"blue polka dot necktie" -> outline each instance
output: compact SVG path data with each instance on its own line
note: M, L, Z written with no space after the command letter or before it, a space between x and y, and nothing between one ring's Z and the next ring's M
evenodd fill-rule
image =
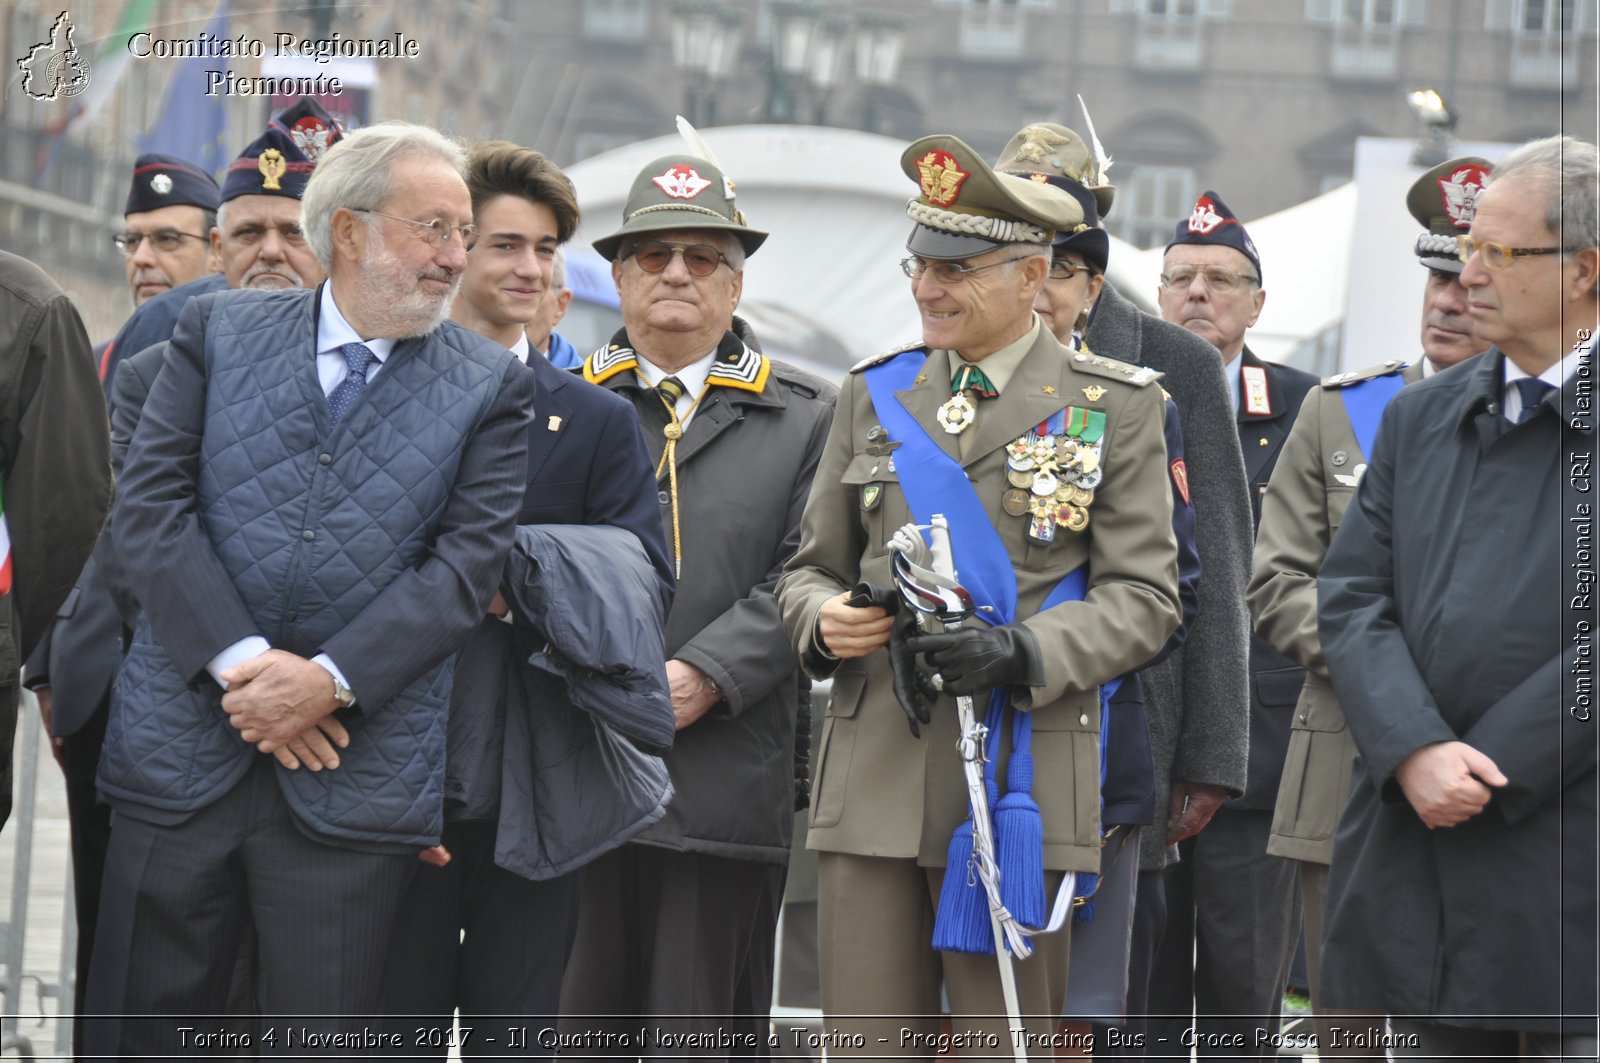
M330 415L330 425L337 425L367 384L366 374L368 367L376 356L367 346L358 342L343 344L339 350L346 360L349 371L347 375L328 396L328 404Z
M1533 416L1546 394L1553 390L1553 385L1534 377L1525 377L1512 381L1512 385L1519 393L1521 400L1521 409L1516 423L1520 424Z

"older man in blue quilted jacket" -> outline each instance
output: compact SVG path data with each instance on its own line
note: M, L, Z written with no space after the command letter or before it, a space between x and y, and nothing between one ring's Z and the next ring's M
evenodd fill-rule
M370 1034L356 1016L374 1011L392 914L424 848L440 841L449 661L492 599L524 488L530 380L506 350L446 321L473 235L461 148L430 129L391 122L355 133L323 156L302 199L302 229L330 280L313 291L229 291L194 300L183 313L129 450L115 518L118 548L144 612L115 690L97 785L115 811L87 1007L98 1018L85 1031L88 1052L106 1056L202 1054L220 1047L344 1055ZM218 1022L240 931L253 921L260 939L259 1005L270 1018L252 1034L225 1033Z

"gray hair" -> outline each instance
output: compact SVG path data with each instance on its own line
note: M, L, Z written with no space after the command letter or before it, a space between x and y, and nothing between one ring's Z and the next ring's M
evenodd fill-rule
M1593 145L1565 134L1532 141L1517 148L1493 167L1492 176L1494 182L1518 176L1532 182L1547 195L1545 218L1548 229L1559 234L1562 250L1569 253L1600 245L1600 153Z
M551 289L558 292L566 288L566 271L564 251L558 247L554 253L552 265Z
M391 197L397 175L396 163L403 159L418 156L436 158L449 164L458 174L465 174L466 153L459 144L430 127L395 121L369 126L343 138L323 156L308 182L302 198L301 223L308 243L323 269L331 272L333 263L333 237L331 219L337 209L379 209Z
M690 227L687 231L692 231L705 241L722 251L732 271L738 273L745 267L746 255L743 245L734 233L711 229L694 229ZM639 244L660 238L659 233L645 232L636 235L624 241L619 247L616 260L620 261L628 257Z

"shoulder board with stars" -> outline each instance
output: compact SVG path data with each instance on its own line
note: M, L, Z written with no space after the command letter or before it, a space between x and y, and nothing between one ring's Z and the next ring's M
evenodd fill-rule
M746 391L759 392L763 390L771 371L770 358L756 352L746 344L740 343L738 351L730 354L720 354L707 374L707 383Z
M637 356L633 349L614 344L608 344L595 350L583 363L583 375L585 380L591 383L599 384L619 373L637 368Z
M1408 367L1406 362L1391 359L1385 362L1362 369L1333 375L1322 379L1321 386L1326 389L1334 390L1350 386L1368 380L1396 374L1404 371Z
M1074 369L1117 381L1137 387L1144 387L1162 378L1163 374L1149 368L1095 355L1089 352L1080 351L1071 355L1071 363Z
M862 360L851 367L849 372L854 374L887 361L902 353L913 350L924 349L924 344L920 341L915 341L889 350Z

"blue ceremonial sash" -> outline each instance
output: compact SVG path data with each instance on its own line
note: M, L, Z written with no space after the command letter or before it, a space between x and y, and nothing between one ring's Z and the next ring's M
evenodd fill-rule
M1342 389L1341 393L1363 460L1369 460L1384 408L1406 383L1399 372L1369 379Z
M982 609L977 615L990 624L1012 623L1016 617L1016 578L1007 550L966 473L957 460L948 455L897 398L894 392L910 388L927 360L927 352L918 348L900 354L862 372L878 418L891 439L901 442L893 455L900 488L916 524L926 524L934 513L942 513L950 524L952 553L960 581ZM1087 591L1087 573L1082 565L1064 576L1046 597L1039 611L1067 601L1081 601ZM1102 698L1109 699L1121 679L1102 686Z

